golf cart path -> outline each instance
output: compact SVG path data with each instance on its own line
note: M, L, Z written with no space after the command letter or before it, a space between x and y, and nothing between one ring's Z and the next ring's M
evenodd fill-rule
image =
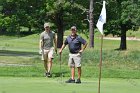
M104 37L104 39L111 40L121 40L121 38L119 37ZM140 39L135 37L126 37L126 40L131 40L140 41Z

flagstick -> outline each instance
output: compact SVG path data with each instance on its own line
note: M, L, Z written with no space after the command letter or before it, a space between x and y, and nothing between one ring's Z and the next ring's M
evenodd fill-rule
M102 64L102 52L103 40L103 35L101 35L101 47L100 54L100 58L99 71L99 84L98 89L98 93L100 93L100 86L101 76Z

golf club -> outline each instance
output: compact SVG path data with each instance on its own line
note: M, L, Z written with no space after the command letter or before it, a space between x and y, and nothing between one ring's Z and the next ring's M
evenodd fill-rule
M61 58L61 52L59 56L60 66L60 73L61 81L62 83L62 78L63 76L61 68L62 63Z

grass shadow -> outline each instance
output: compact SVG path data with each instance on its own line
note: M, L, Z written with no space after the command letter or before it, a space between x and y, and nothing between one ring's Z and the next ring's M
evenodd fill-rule
M19 51L5 50L0 50L0 56L26 56L30 57L31 56L39 55L39 53L37 52L29 52Z
M60 76L65 77L65 74L70 72L67 71L63 71L61 72L56 72L52 73L52 76L55 77L62 77Z
M113 49L116 51L126 51L127 49L115 48L117 49Z

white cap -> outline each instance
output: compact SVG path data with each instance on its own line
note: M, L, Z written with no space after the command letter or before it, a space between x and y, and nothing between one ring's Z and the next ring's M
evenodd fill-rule
M49 23L44 23L44 28L49 27L50 27Z
M73 26L70 28L76 30L76 26Z

